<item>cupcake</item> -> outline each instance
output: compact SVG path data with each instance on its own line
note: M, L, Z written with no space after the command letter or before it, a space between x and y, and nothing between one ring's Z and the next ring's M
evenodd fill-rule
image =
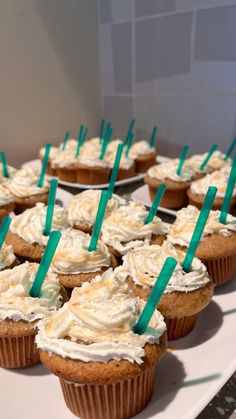
M66 149L64 150L60 150L55 157L51 161L51 167L53 171L60 180L71 183L76 183L77 181L77 167L78 159L75 155L75 150L72 148L66 147Z
M2 163L0 161L0 184L5 184L3 183L7 182L14 177L14 176L17 172L17 169L11 166L7 165L9 176L9 178L7 178L4 176Z
M67 228L62 231L62 235L51 265L52 270L58 275L61 284L66 288L72 289L79 286L84 282L89 282L97 275L101 274L109 268L111 267L115 268L117 265L115 257L110 254L106 245L99 240L95 251L89 252L88 249L91 237L90 235L78 230Z
M43 318L47 317L62 306L62 299L66 300L66 294L61 288L56 274L49 271L42 287L40 298L34 298L29 296L29 292L33 283L39 264L26 262L25 263L12 269L7 269L0 272L0 366L6 368L20 368L35 364L39 361L39 354L35 342L35 336L37 332L38 321Z
M202 237L196 252L196 256L206 265L209 275L216 285L220 285L232 279L236 272L236 218L229 214L227 217L227 224L219 223L220 211L216 210L210 212ZM171 225L167 240L171 244L186 251L189 245L197 221L199 214L199 210L195 207L190 205L177 212L177 216L175 222Z
M7 182L6 186L12 195L14 196L15 208L14 210L16 214L20 214L22 212L26 209L34 207L36 203L40 202L47 203L48 197L49 187L49 183L47 178L44 179L44 183L42 187L38 187L39 176L40 176L39 172L31 168L26 168L24 169L18 170L11 181Z
M113 419L129 418L144 409L152 396L154 380L154 373L156 365L166 349L166 328L163 318L159 312L155 311L148 328L144 334L140 335L134 333L132 328L137 321L144 306L144 301L132 296L125 281L120 278L116 272L108 270L101 276L96 277L93 281L73 290L70 301L54 315L50 319L40 322L39 331L36 340L40 353L41 362L53 373L59 378L67 407L76 415L82 418Z
M140 248L133 249L123 257L123 264L124 272L127 277L127 282L134 295L144 300L147 300L165 261L168 256L174 256L179 262L174 271L162 296L157 308L164 316L167 327L168 340L172 340L177 339L187 335L193 328L196 322L198 313L204 309L210 302L213 294L213 283L207 273L205 265L201 263L199 259L194 258L190 273L185 273L180 263L184 261L185 252L173 248L170 244L165 243L161 246L155 245L147 245Z
M187 204L187 191L190 185L191 180L194 175L194 171L188 165L184 164L180 175L177 174L177 170L179 163L179 159L173 159L171 160L154 166L149 169L145 178L144 181L148 186L151 200L153 201L156 194L158 188L160 184L164 182L166 186L166 190L161 202L162 207L171 208L181 208Z
M101 195L101 190L93 190L89 189L91 190L86 190L76 195L71 198L68 208L68 219L70 224L73 228L78 229L87 233L91 233L95 222L98 207ZM125 204L125 200L117 195L113 193L108 202L105 217L109 216L110 214L120 206Z
M46 216L47 207L43 203L39 203L34 207L25 211L13 219L6 237L6 243L11 245L16 256L22 261L28 260L38 262L40 262L41 259L48 241L48 236L43 234ZM64 228L68 227L68 222L67 211L56 204L54 210L51 230L61 230Z
M3 186L3 184L0 184L0 223L2 222L3 218L13 211L14 211L15 206L14 202L14 198L12 194L7 188L6 186Z
M212 172L212 173L207 175L203 178L192 182L190 187L188 191L188 198L189 204L193 205L200 209L201 209L203 203L209 186L217 186L217 191L215 199L213 203L212 209L219 210L221 209L223 202L226 190L231 169L230 165L220 170ZM231 210L235 206L236 202L236 184L235 186L230 206Z
M18 262L13 252L12 247L13 246L7 245L4 242L3 245L1 249L0 250L0 271L4 271L2 270L11 268L18 263Z
M56 158L60 151L61 150L57 147L55 147L51 146L49 155L47 167L46 171L49 175L54 176L56 176L56 169L53 168L52 165L53 160ZM43 161L45 153L46 148L44 147L39 150L39 157L41 161Z
M104 159L96 158L92 152L85 155L81 154L82 155L78 158L77 169L77 182L81 184L93 185L104 184L108 183L110 175L110 168L108 162Z
M226 167L232 164L232 159L229 158L226 162L224 159L225 155L221 152L217 150L212 154L207 164L203 170L199 169L204 160L207 156L207 153L196 155L191 156L190 158L186 160L186 164L190 166L190 167L194 169L195 173L193 180L195 180L199 179L203 177L207 174L213 172L211 171L222 169L220 168Z
M129 155L135 162L135 169L136 173L143 173L147 172L148 169L156 164L156 160L157 154L155 147L150 147L150 143L147 143L149 142L142 140L144 141L139 141L132 144Z
M153 243L162 244L166 237L168 232L168 225L164 223L161 219L155 216L152 222L145 224L145 222L148 212L145 207L145 206L137 202L131 201L129 204L121 206L108 217L103 222L101 239L109 248L112 254L118 257L120 257L128 252L133 248L142 246L151 242Z
M121 157L120 161L119 168L116 180L121 180L129 178L135 176L135 166L134 161L131 157L126 157L125 152L125 150L124 150ZM105 159L111 169L113 168L116 156L117 148L112 151L107 151L106 156L105 154Z

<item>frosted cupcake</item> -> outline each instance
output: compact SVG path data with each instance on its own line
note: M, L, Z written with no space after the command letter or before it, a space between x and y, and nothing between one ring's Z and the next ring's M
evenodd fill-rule
M72 148L68 147L67 146L65 150L60 150L51 162L51 167L53 171L54 174L61 180L66 182L75 183L77 182L77 167L78 159L75 155L75 150Z
M137 321L145 302L132 296L125 281L115 271L109 270L100 277L96 277L91 283L82 284L82 287L74 289L70 301L54 315L49 319L40 323L39 332L36 339L41 361L49 370L59 377L66 404L71 411L82 418L113 419L127 418L135 415L145 407L152 396L155 366L165 351L166 347L166 328L163 318L159 312L155 311L148 328L143 335L135 334L131 329Z
M1 249L0 250L0 271L11 268L16 264L18 263L12 249L12 246L9 245L9 246L4 243Z
M150 147L150 143L144 140L140 141L139 141L132 144L129 155L135 162L135 169L136 173L143 173L147 172L148 169L156 164L156 159L157 153L155 147Z
M35 207L36 203L40 202L47 203L48 198L49 186L49 182L47 178L44 179L43 187L39 187L38 184L40 173L32 168L26 168L20 170L16 173L11 181L6 184L7 188L14 197L15 207L14 211L17 215L25 210L25 209Z
M145 222L148 212L142 204L132 201L127 205L121 206L103 221L101 240L106 244L107 244L112 254L118 257L120 257L125 254L133 248L142 246L151 242L153 243L162 244L165 239L168 232L168 224L163 223L161 219L155 216L152 222L145 224Z
M230 165L220 170L212 172L212 173L205 176L204 178L194 181L191 185L188 191L188 197L189 203L195 206L200 209L204 201L209 186L217 186L217 191L215 199L212 208L216 210L220 210L222 206L226 190L231 169ZM231 209L235 206L236 202L236 184L235 186L232 198L230 207Z
M68 208L68 219L70 224L73 228L78 229L87 233L91 233L95 222L96 216L101 195L101 190L86 190L76 195L71 198ZM125 200L117 195L113 193L111 197L108 201L105 217L109 216L110 214L120 206L125 204Z
M57 147L51 146L49 155L47 167L46 171L49 175L56 176L56 169L53 168L52 165L53 160L56 158L60 151L61 150ZM41 161L43 161L45 153L46 148L44 147L39 150L39 157Z
M199 179L203 177L207 174L213 172L211 171L222 169L220 168L226 167L232 164L232 159L230 159L224 160L225 154L217 150L212 154L206 166L202 171L200 167L204 160L207 156L208 153L200 154L191 156L190 158L186 160L186 164L193 168L195 172L194 179L195 180Z
M29 260L39 262L41 259L48 241L48 236L43 234L45 223L47 207L43 203L39 203L34 207L25 211L13 219L6 237L6 243L11 245L16 256L21 260ZM51 230L61 231L64 228L68 227L68 220L67 211L59 206L55 204Z
M15 207L14 200L14 198L12 194L6 187L1 184L0 185L0 223L2 222L3 218L13 211Z
M41 290L41 294L39 298L34 298L29 296L29 292L34 280L39 265L33 263L25 262L25 263L12 269L8 269L0 272L0 366L6 368L16 368L25 367L34 364L39 361L39 354L35 342L35 336L37 332L38 321L43 318L47 317L61 307L63 299L66 300L66 295L61 288L57 276L50 271L47 275Z
M213 294L213 284L208 275L205 266L196 258L194 258L190 273L185 273L179 262L172 275L157 307L164 317L167 325L168 339L172 340L177 339L186 335L192 330L196 322L198 313L204 309L210 302ZM135 295L142 299L147 300L166 259L169 256L173 256L182 263L184 259L185 252L174 249L170 244L164 243L162 247L157 245L145 246L131 250L128 254L123 257L123 265L127 278L128 285Z
M93 150L89 150L86 154L81 153L81 154L78 160L77 169L77 182L81 184L94 185L107 183L109 181L110 173L110 168L108 163L105 159L101 159L95 156Z
M148 171L144 181L149 187L149 191L152 202L156 194L158 188L160 184L164 182L166 186L166 190L161 202L161 206L168 208L180 208L186 205L187 201L187 191L190 185L191 180L194 176L194 172L192 168L188 165L184 164L180 175L177 174L177 170L179 163L179 159L174 159L151 167Z
M0 161L0 184L3 184L13 178L13 176L17 173L17 169L11 166L7 165L9 176L9 178L7 178L4 176L2 163Z
M72 289L79 286L84 282L90 281L97 275L101 274L109 268L111 267L115 268L117 265L115 257L110 254L106 245L99 240L95 251L89 252L88 249L91 237L87 234L81 231L69 228L63 230L60 241L53 259L51 266L52 270L58 275L61 284L68 289Z
M125 150L124 150L121 157L117 176L116 180L121 180L129 178L135 176L135 166L134 161L132 158L128 157L125 156ZM110 168L112 169L114 165L117 149L114 149L114 151L108 152L106 153L105 158Z
M206 265L209 274L216 285L219 285L230 280L236 273L236 218L229 214L227 217L227 224L223 224L219 222L220 212L219 210L210 212L202 237L196 252L196 256ZM169 242L178 247L186 251L189 245L197 221L199 214L199 210L195 207L190 205L177 212L177 216L175 222L171 225L167 240Z

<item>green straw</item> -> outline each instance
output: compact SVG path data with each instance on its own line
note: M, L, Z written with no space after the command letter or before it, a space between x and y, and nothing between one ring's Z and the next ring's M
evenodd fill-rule
M112 135L113 131L112 127L108 123L106 130L104 138L102 145L101 151L99 159L102 160L104 157L107 147L109 141Z
M217 144L214 144L211 148L207 155L203 161L200 166L200 170L204 170L204 169L208 162L211 157L216 150L217 150L218 146Z
M109 196L111 197L113 193L117 176L119 169L120 162L123 151L124 144L119 144L117 148L117 150L114 164L112 170L108 188Z
M132 119L129 126L126 136L124 143L126 145L127 145L130 135L132 132L134 127L135 121L135 119Z
M66 131L62 147L63 152L64 151L68 140L69 140L70 136L70 132L68 131Z
M53 216L55 203L57 187L58 183L57 179L52 179L50 182L50 186L48 202L46 216L44 231L44 235L50 235L52 223Z
M8 231L10 225L12 220L10 216L5 216L3 219L2 223L0 227L0 249L1 249L3 244Z
M40 296L40 292L50 266L52 260L59 242L61 236L61 232L57 231L53 231L50 235L47 245L40 264L33 283L31 288L29 294L32 297L37 298Z
M185 272L189 272L190 270L193 259L199 243L204 229L211 209L214 200L217 192L217 188L214 186L210 186L205 197L204 202L199 215L193 234L182 266Z
M150 208L149 212L145 220L145 224L147 224L153 221L154 216L156 215L157 209L161 201L163 196L166 189L166 185L162 183L161 183L158 188L152 204Z
M153 148L154 146L156 135L157 130L157 126L154 126L153 129L150 141L150 148Z
M84 128L84 131L82 143L84 143L86 139L88 132L88 128L86 125Z
M125 156L128 157L131 146L133 142L134 134L131 132L129 136L128 142L126 143L126 147Z
M98 209L96 216L95 224L94 225L90 242L88 249L89 252L94 251L96 250L97 246L97 244L101 229L107 205L107 204L109 197L109 192L104 190L103 189L100 199Z
M235 137L231 144L227 152L226 151L226 155L224 157L225 162L228 158L229 158L233 151L236 146L236 139Z
M75 157L78 157L80 152L80 149L83 142L84 130L84 125L80 125L80 128L77 140L77 145Z
M226 224L226 221L228 213L230 208L230 204L234 189L236 181L236 156L235 154L233 161L233 162L230 173L227 186L226 191L223 202L219 219L220 223Z
M189 148L188 144L187 146L186 144L183 148L180 159L177 170L176 171L177 175L180 176L181 176L181 172L185 161L186 159L186 158Z
M142 311L138 321L133 328L133 332L140 335L145 332L158 304L172 274L178 262L172 257L168 257L165 262L159 275L152 289L148 299Z
M6 159L5 153L3 152L1 152L1 155L2 169L4 177L9 178L9 173L7 164Z
M48 162L50 150L51 148L51 144L46 144L45 152L40 175L38 183L38 187L42 187L44 182L45 175Z
M101 142L104 136L105 121L103 118L101 121L100 128L99 136Z

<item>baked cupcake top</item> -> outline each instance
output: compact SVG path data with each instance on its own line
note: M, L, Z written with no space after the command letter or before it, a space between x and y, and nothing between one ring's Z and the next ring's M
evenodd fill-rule
M172 159L172 160L156 165L150 168L147 173L150 177L155 178L159 180L164 181L167 179L169 179L176 182L189 182L194 175L194 172L192 168L188 165L184 164L180 176L177 174L177 170L179 162L179 159Z
M130 149L130 153L129 154L132 159L136 159L138 156L143 155L147 155L156 151L155 148L156 147L150 147L150 143L144 140L142 140L133 143Z
M31 244L37 244L45 247L48 241L48 236L44 235L43 232L45 224L47 207L42 203L37 203L35 207L26 210L22 213L16 216L12 221L10 226L10 230L12 233L17 235L27 242ZM54 210L51 230L61 231L64 228L68 227L68 220L67 211L63 208L55 204Z
M136 247L143 246L144 242L149 243L153 235L166 235L168 232L168 225L161 221L156 215L151 223L145 224L145 220L148 214L145 206L137 202L132 201L128 204L120 207L104 220L102 228L102 240L107 244L111 246L121 254L125 254L130 250Z
M227 166L222 169L217 171L212 172L211 174L208 174L202 178L191 183L190 189L192 193L196 194L197 195L204 195L206 194L209 187L210 186L216 186L217 190L216 197L220 198L224 198L227 186L231 168L230 166ZM233 196L236 196L236 184L233 192Z
M193 232L195 228L198 217L200 212L195 206L189 205L189 206L178 211L177 213L175 222L171 225L167 239L168 242L173 244L182 246L187 247L191 240ZM202 238L215 233L219 233L225 236L229 236L232 232L236 232L236 218L230 214L228 214L227 219L227 224L220 223L219 219L220 215L220 211L216 210L211 210L206 225L203 232Z
M190 157L190 158L186 160L186 164L193 168L194 169L196 173L207 173L212 171L213 170L218 170L224 167L228 166L232 164L232 160L231 158L227 159L227 161L224 160L225 154L218 150L216 150L211 157L207 164L203 170L200 170L200 167L205 158L207 157L208 153L201 154L197 154Z
M6 245L5 242L0 250L0 271L2 271L4 269L9 267L15 262L16 258L13 252L12 247L11 245Z
M49 183L48 178L46 175L44 181L42 188L38 186L38 183L40 175L39 171L32 168L26 168L24 169L18 170L10 182L8 182L6 186L13 195L20 198L25 198L34 195L48 193L49 189Z
M95 221L99 203L101 195L101 190L86 190L72 197L68 207L68 218L71 225L85 226L92 227ZM113 193L111 197L108 201L105 217L109 216L109 215L121 205L125 205L125 200L117 195Z
M89 252L88 247L91 239L90 235L78 230L69 228L63 230L58 246L51 265L53 271L60 274L78 274L98 271L105 267L110 267L111 261L111 257L106 245L99 240L95 251Z
M14 199L13 194L9 191L7 187L2 184L0 184L0 207L7 205L12 202L14 201Z
M204 264L199 259L195 258L194 259L189 273L185 273L180 263L184 261L185 252L175 249L170 244L164 243L162 246L156 245L146 245L142 247L131 250L128 254L123 257L123 262L124 274L131 277L135 284L144 287L153 287L167 257L171 256L176 258L179 261L169 281L164 293L170 293L175 291L186 292L193 291L204 286L210 281Z
M97 276L91 283L85 283L79 288L74 289L70 300L54 315L46 321L40 322L38 334L36 338L37 346L42 350L85 362L107 362L112 359L119 360L125 359L132 363L142 364L145 353L144 349L145 343L158 343L166 328L162 315L156 310L145 333L141 335L135 334L131 328L136 324L145 302L132 296L124 279L119 274L119 269L114 271L110 269L101 276Z
M34 298L29 295L29 293L39 266L37 263L33 263L25 262L24 264L17 266L12 269L7 269L1 272L0 273L0 319L11 319L15 321L24 320L30 322L44 318L48 316L62 306L60 291L60 284L56 275L50 269L46 277L41 290L40 298Z
M125 151L124 149L120 160L119 168L126 169L126 170L130 169L133 165L134 164L134 160L132 158L128 157L125 156ZM114 151L107 152L105 156L105 159L107 163L110 168L113 168L116 156L117 149L114 149Z

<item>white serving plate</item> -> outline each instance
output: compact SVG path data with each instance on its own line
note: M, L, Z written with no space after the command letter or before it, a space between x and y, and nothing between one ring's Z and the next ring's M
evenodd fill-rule
M69 192L66 191L58 187L57 189L56 196L56 203L60 204L64 207L68 207L69 202L73 195Z
M200 314L194 331L188 336L170 345L171 350L163 357L157 368L155 390L151 401L145 410L135 418L140 419L154 418L159 419L194 419L208 403L234 372L236 368L236 341L235 334L236 312L236 277L235 280L217 290L212 303ZM50 419L54 418L71 419L76 418L67 408L64 402L58 379L47 371L43 366L39 365L21 370L12 370L0 369L0 391L1 419L8 419L22 418L27 419Z
M110 185L108 183L96 185L88 185L76 183L66 182L59 179L58 178L58 183L65 186L72 187L78 189L101 189L106 188ZM145 176L145 174L138 174L133 177L132 177L122 180L117 181L115 185L116 186L128 185L136 182L143 179ZM40 159L36 159L24 163L21 168L25 168L29 167L33 168L37 170L41 170L41 161ZM166 157L162 156L158 156L157 159L158 163L161 163L170 160Z
M142 203L147 207L151 207L152 203L151 199L150 199L148 187L147 185L143 185L135 190L131 195L132 199ZM176 211L159 206L157 210L171 215L176 216Z

